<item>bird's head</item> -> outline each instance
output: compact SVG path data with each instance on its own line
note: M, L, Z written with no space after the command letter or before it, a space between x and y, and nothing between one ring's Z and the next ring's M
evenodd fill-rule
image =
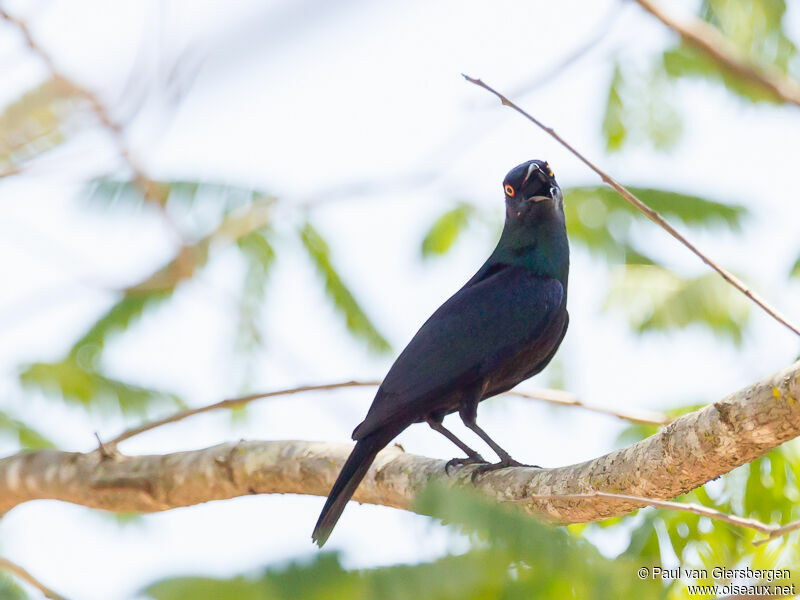
M563 198L561 190L556 181L552 170L546 161L536 160L530 160L515 167L508 172L503 182L508 217L525 219L539 215L545 215L563 211Z

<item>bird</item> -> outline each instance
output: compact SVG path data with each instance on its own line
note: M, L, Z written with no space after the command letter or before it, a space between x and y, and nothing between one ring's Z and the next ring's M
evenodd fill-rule
M322 547L379 451L410 425L424 422L455 444L467 457L450 460L446 466L480 463L473 474L520 465L476 423L478 402L508 390L543 370L554 356L568 328L567 296L569 256L562 192L547 161L531 159L511 169L503 180L505 219L501 236L493 252L476 273L429 317L395 361L380 386L364 420L352 431L355 445L332 488L313 531L312 540ZM442 425L445 416L454 413L498 455L499 462L491 464Z

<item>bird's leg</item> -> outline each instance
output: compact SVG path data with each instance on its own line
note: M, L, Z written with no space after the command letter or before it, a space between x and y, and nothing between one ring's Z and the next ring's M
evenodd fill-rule
M454 466L467 464L484 463L488 462L477 452L469 447L451 432L442 425L443 416L428 416L427 422L431 428L440 433L460 448L467 456L467 458L454 458L448 461L445 466L446 473L449 473L449 469Z
M478 467L473 471L472 476L473 482L477 475L496 470L512 466L524 466L538 468L542 468L537 465L527 465L519 462L514 459L487 434L476 422L477 414L477 406L480 399L480 394L471 394L463 399L459 409L459 414L465 426L473 431L490 446L500 459L498 463L482 465Z

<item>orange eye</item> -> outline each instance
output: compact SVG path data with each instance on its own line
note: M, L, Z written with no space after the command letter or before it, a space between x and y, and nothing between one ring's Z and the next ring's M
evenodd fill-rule
M515 195L515 191L513 187L507 184L504 187L505 192L509 197L513 197Z

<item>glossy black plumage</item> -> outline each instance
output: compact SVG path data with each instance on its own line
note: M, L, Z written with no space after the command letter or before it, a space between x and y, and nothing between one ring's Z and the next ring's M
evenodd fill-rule
M568 322L566 306L569 257L561 193L547 162L529 161L510 170L503 183L506 201L506 219L501 237L493 253L473 277L426 321L392 366L379 389L365 419L353 432L356 445L336 481L311 537L322 547L342 511L379 451L404 429L415 422L427 422L468 454L468 459L459 462L481 462L480 456L441 425L444 415L458 411L464 423L484 439L501 458L501 462L491 468L518 464L475 423L478 402L508 389L541 371L553 357L565 334Z

